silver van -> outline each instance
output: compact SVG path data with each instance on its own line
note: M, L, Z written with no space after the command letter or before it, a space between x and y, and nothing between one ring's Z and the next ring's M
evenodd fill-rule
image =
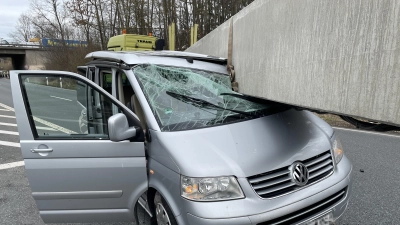
M331 224L343 214L348 204L351 188L351 177L352 165L343 153L341 144L330 126L311 112L287 105L240 94L232 91L230 78L227 74L225 59L189 53L163 51L159 52L102 52L89 53L90 63L77 69L85 76L73 73L57 71L11 71L12 91L26 173L41 217L45 223L66 223L136 221L138 207L143 207L151 219L151 223L162 225L248 225L285 224Z

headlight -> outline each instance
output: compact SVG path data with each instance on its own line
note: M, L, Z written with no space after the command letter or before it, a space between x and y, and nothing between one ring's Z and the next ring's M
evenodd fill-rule
M244 195L235 177L221 177L199 178L190 178L192 177L181 176L181 196L190 200L199 201L215 201L230 200L235 199L244 198Z
M339 139L338 138L334 138L332 145L333 151L334 152L334 156L336 164L338 164L341 160L343 156L343 150L342 145Z

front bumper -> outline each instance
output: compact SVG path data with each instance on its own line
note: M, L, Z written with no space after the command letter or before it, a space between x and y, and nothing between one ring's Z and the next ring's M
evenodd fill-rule
M244 225L271 224L267 221L275 221L302 212L306 209L327 199L344 190L345 194L342 196L332 205L319 211L314 211L305 218L298 220L297 224L301 224L311 219L319 217L329 212L333 213L335 219L338 219L344 212L347 207L351 193L351 176L352 166L349 160L344 156L342 160L335 169L335 172L329 177L309 187L281 197L272 199L261 199L251 188L246 178L239 178L238 180L247 198L233 201L213 202L196 202L184 200L182 208L187 210L187 214L182 214L176 218L179 224L202 225Z

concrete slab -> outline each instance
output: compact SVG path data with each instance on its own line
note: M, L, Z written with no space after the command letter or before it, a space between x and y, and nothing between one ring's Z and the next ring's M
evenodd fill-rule
M400 1L392 0L367 0L363 1L345 0L257 0L233 17L234 24L233 45L233 62L236 72L236 79L239 83L239 91L243 93L285 103L346 115L355 116L400 126ZM229 25L227 21L187 50L191 52L227 57Z

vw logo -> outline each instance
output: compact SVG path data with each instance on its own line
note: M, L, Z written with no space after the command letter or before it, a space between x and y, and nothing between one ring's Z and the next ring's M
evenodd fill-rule
M291 177L292 181L296 183L297 185L302 186L306 185L308 181L309 177L309 173L307 167L303 164L299 162L294 162L296 163L293 163L290 170L291 172Z

